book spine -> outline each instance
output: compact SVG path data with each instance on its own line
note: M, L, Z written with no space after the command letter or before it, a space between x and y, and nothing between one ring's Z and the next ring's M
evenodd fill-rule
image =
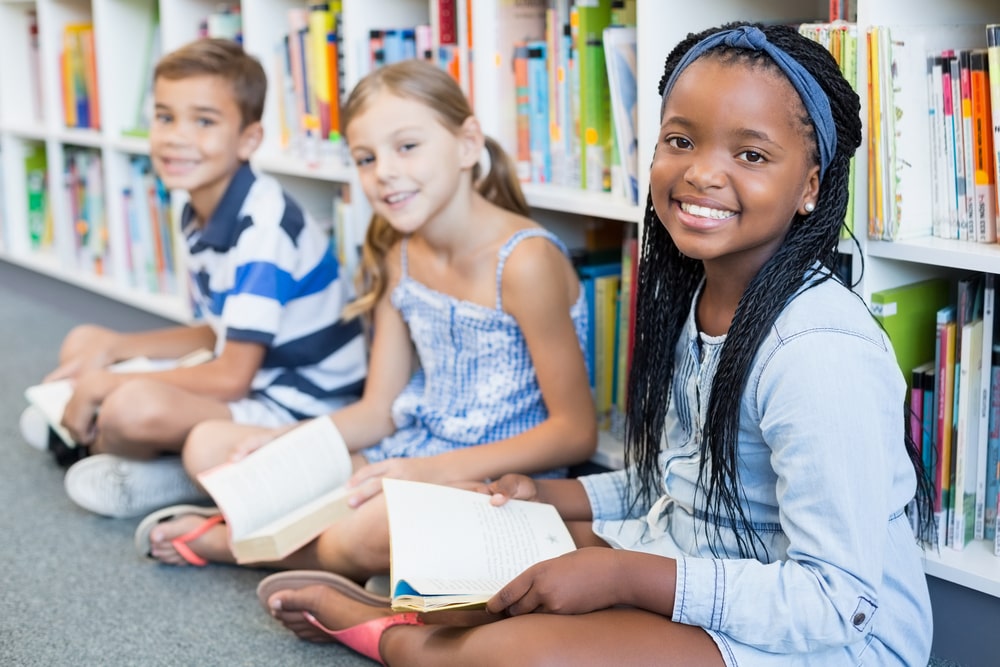
M962 207L960 212L966 232L966 240L973 241L979 241L978 228L974 211L975 175L974 159L972 105L970 72L971 66L971 52L967 49L962 49L958 54L959 79L961 106L961 130L963 165L962 169L963 175L961 185L963 195L961 199Z
M948 307L938 311L937 338L938 347L937 360L937 385L936 389L937 419L935 448L936 452L936 467L935 465L937 495L935 505L940 546L944 546L947 534L948 509L950 505L950 481L952 442L952 429L954 390L955 325L954 307Z
M515 160L517 176L521 182L531 182L531 139L530 82L527 45L523 43L514 45L513 60L515 91L516 149Z
M974 50L971 56L970 84L972 100L974 191L974 209L975 223L978 229L978 240L987 243L994 243L997 239L996 230L997 202L994 157L993 133L991 128L992 114L989 86L988 56L985 50Z
M551 155L550 151L548 78L546 46L544 42L537 41L527 44L528 109L531 175L531 181L538 183L550 183L552 179Z
M329 59L327 52L327 37L334 29L334 19L328 3L314 3L309 6L307 41L312 65L312 88L315 99L315 112L319 120L321 138L329 137L331 129L330 107L332 96L330 85Z
M995 316L995 276L991 274L984 274L983 293L982 337L980 357L980 383L976 405L978 422L976 444L978 464L976 468L974 529L974 539L983 539L985 534L986 483L988 454L990 399L993 335Z
M986 25L986 29L988 61L988 73L992 121L992 131L993 149L992 154L994 169L995 196L997 236L1000 239L1000 23Z
M998 495L1000 495L1000 344L993 344L991 359L988 445L986 461L986 497L985 504L984 537L988 540L993 540L996 535L997 511Z
M603 31L611 22L611 0L589 0L585 3L577 2L578 32L576 43L579 62L580 92L580 107L579 111L581 155L581 188L592 191L608 191L610 187L610 159L611 143L609 90L603 45Z

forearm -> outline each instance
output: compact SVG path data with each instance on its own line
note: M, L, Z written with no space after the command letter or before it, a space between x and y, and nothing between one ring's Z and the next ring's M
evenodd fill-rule
M394 432L395 428L390 412L382 407L382 402L362 399L332 413L330 417L343 437L349 451L356 452L377 443Z
M585 427L573 428L550 419L537 426L514 437L490 443L461 448L436 457L436 466L445 481L466 481L496 478L511 472L526 474L539 473L586 461L593 453L596 447L596 433Z
M196 326L181 326L141 332L120 334L110 351L115 362L141 356L166 359L179 358L198 349L213 350L215 343L215 334L207 324Z

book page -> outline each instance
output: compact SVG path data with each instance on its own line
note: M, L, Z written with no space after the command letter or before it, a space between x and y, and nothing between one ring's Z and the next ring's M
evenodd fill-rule
M389 520L392 561L392 590L404 591L407 586L420 595L474 594L486 599L530 565L576 549L564 523L553 506L547 504L513 500L500 507L491 506L487 495L451 487L401 480L383 479Z
M199 475L198 479L213 498L225 517L233 540L238 540L346 483L352 472L350 454L337 428L326 415L303 423L237 462L216 467Z

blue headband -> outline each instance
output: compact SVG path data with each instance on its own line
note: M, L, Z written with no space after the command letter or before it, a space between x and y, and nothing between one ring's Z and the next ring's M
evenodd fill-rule
M735 29L719 32L700 41L685 54L671 75L664 89L661 107L661 113L667 97L681 72L697 59L713 48L722 44L732 47L765 52L777 64L798 93L814 126L820 155L820 181L832 160L836 145L836 130L828 97L816 80L801 64L769 41L761 30L752 26L742 26Z

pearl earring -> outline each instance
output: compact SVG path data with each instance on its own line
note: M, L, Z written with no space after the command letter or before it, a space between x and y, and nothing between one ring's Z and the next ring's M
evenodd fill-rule
M809 213L813 212L815 208L815 204L811 202L807 202L804 206L805 212Z

